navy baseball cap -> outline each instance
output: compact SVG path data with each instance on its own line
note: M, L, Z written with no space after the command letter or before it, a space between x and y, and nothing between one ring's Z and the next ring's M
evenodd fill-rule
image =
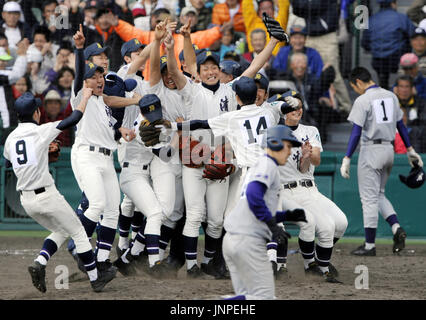
M421 36L426 37L426 30L420 27L417 27L413 33L412 32L411 39L412 39L418 36Z
M134 38L124 43L121 48L121 54L123 58L126 54L138 51L139 49L140 48L144 46L138 39Z
M205 63L206 61L210 59L211 60L216 64L219 66L220 58L219 56L210 50L205 50L198 54L196 58L197 62L197 66L201 66L200 65Z
M307 35L306 28L298 25L295 25L291 27L290 32L290 36L293 35L297 34L301 34L306 36Z
M232 87L232 88L236 93L241 100L251 100L255 101L257 94L257 87L254 79L248 77L242 76L237 80L233 82Z
M14 106L17 113L21 116L32 116L32 115L38 108L42 106L42 102L39 98L35 98L33 94L30 92L26 92L18 98L15 102Z
M162 109L161 102L157 95L153 94L146 94L139 102L139 104L140 110L144 117L151 123L163 118L162 113Z
M114 72L109 72L105 77L105 82L104 93L109 96L114 96L125 97L125 92L129 92L133 90L134 90L137 85L137 84L136 80L132 79L128 79L124 80L120 77Z
M254 81L257 83L259 83L261 89L268 90L269 85L269 81L263 74L259 73L257 73L254 78Z
M162 73L165 68L167 68L167 56L165 55L163 56L161 56L160 61L160 72Z
M100 55L102 53L109 49L109 47L101 47L103 46L99 43L94 43L90 45L84 50L84 55L86 60L87 60L92 56Z
M196 56L197 55L203 50L205 49L199 49L199 47L195 44L193 44L193 47L195 51ZM180 54L179 52L179 59L180 61L184 61L184 50L181 50Z
M231 60L224 60L222 61L221 61L219 66L221 71L229 75L231 75L235 78L239 77L242 73L242 71L241 67L239 63Z
M104 73L104 69L101 67L94 64L90 62L91 63L87 63L85 66L84 80L88 79L89 78L93 77L93 76L97 70L98 71L103 74Z

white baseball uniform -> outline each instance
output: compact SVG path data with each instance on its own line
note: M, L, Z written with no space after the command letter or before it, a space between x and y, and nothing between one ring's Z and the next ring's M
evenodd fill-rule
M14 172L17 177L17 184L16 188L21 194L20 200L27 214L45 228L52 232L47 238L55 242L59 248L66 239L71 235L75 243L77 252L82 253L93 249L80 221L69 204L56 188L52 177L49 172L48 163L48 151L50 142L54 140L62 131L56 128L60 121L43 124L39 126L33 123L20 123L16 129L12 131L6 140L4 150L4 157L9 160L12 164Z

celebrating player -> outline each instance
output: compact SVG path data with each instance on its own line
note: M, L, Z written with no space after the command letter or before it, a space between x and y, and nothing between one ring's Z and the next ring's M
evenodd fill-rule
M108 282L115 277L116 270L102 267L99 263L95 263L95 259L90 242L81 223L70 206L56 188L52 177L49 172L48 165L48 152L50 143L63 131L76 125L82 118L89 100L92 95L92 89L83 87L80 102L69 117L63 120L40 125L40 112L41 100L37 99L29 92L24 93L14 104L21 124L7 137L4 150L4 157L8 159L17 177L17 190L21 195L20 200L27 214L45 228L52 232L45 240L39 255L34 262L28 269L34 286L41 292L46 292L45 270L47 263L50 258L70 235L74 241L79 258L82 262L89 277L94 292L100 292Z
M346 154L342 161L340 170L343 178L350 179L350 165L351 157L361 138L361 146L358 161L358 185L362 205L365 235L365 243L350 253L354 255L363 256L376 256L375 239L378 220L378 210L391 227L393 235L393 253L399 253L405 246L406 232L400 225L395 211L392 205L385 195L385 187L393 165L394 157L394 152L392 144L397 129L407 149L408 161L412 167L416 162L418 166L423 167L423 162L410 143L408 132L403 122L403 113L399 105L398 99L393 92L380 88L372 79L370 72L366 68L359 67L352 70L350 77L350 86L360 95L355 101L348 118L353 123L353 127Z

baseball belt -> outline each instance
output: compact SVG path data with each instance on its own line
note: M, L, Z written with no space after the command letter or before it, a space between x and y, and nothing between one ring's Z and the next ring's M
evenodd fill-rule
M371 140L363 142L361 143L364 145L386 144L394 144L394 141L391 141L379 139L374 139L376 140Z
M96 149L101 153L107 156L110 156L112 153L113 152L109 149L102 147L89 146L89 151L96 151Z
M30 190L32 191L36 194L39 194L44 192L47 190L43 187L41 188L36 189L34 190ZM22 196L23 192L23 191L21 190L19 191ZM26 192L28 192L27 190Z
M130 164L128 163L130 162L124 162L123 164L123 168L128 168ZM148 165L143 165L143 170L147 170L148 169Z
M305 187L307 188L311 187L316 186L315 182L314 181L309 179L304 179L306 180L300 180L299 182L295 181L292 181L283 185L284 189L293 189L298 187L299 186Z

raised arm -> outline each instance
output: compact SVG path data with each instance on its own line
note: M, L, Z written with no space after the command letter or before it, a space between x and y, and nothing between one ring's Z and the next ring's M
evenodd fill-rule
M181 71L179 70L174 52L174 39L170 31L168 33L164 41L167 51L167 69L170 75L175 83L178 90L180 90L184 88L187 82L187 79Z
M158 23L155 29L155 35L150 54L150 74L149 81L151 88L157 84L161 81L160 58L160 43L163 38L166 34L167 30L166 25L168 19Z
M119 108L126 107L132 105L137 105L142 97L138 94L134 93L133 97L131 98L122 97L114 96L108 96L104 94L103 93L103 98L106 105L112 108Z
M191 37L191 27L190 29L191 21L193 19L190 18L185 26L184 26L180 29L180 33L183 35L184 39L184 58L186 66L189 72L193 77L197 77L197 71L196 56Z
M83 32L83 28L81 24L79 29L73 37L75 44L76 48L75 55L76 63L75 61L76 73L76 77L74 81L74 93L76 96L83 86L84 78L85 63L84 52L84 48L85 38Z
M131 64L129 68L127 73L129 74L133 74L139 71L139 70L146 62L149 59L151 50L153 47L153 43L150 43L149 45L145 47L139 55Z
M269 42L261 52L254 58L249 67L245 70L241 76L245 76L248 77L253 78L256 74L264 65L269 59L270 58L275 47L280 41L277 39L271 36L271 40Z
M83 95L80 103L70 115L59 123L56 128L63 131L74 126L80 121L83 116L83 114L85 111L88 101L92 95L92 89L84 87L83 90Z

